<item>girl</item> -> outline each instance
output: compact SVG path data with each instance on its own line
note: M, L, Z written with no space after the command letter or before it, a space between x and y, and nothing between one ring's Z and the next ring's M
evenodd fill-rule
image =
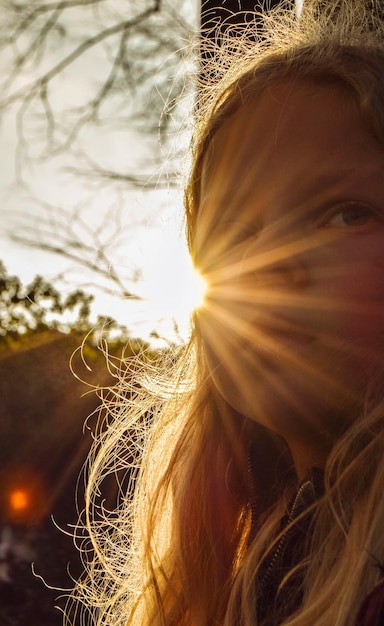
M121 401L91 470L88 499L99 485L102 464L120 468L119 462L133 468L142 448L133 501L125 499L101 536L94 521L88 521L94 548L107 572L98 576L96 559L92 571L98 605L96 623L162 626L274 626L373 626L384 622L384 495L384 404L382 386L384 371L384 42L381 24L362 0L329 3L328 9L306 2L299 22L288 13L271 18L271 30L260 45L231 46L231 60L215 96L200 107L194 145L194 163L186 195L187 232L191 254L209 284L204 306L194 314L192 340L176 364L173 355L163 371L173 370L173 383L135 371L142 387L134 387L135 399ZM118 397L126 396L126 375L117 389Z

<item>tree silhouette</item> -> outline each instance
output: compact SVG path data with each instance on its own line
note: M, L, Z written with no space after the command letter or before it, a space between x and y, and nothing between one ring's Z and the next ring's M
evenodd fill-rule
M65 297L50 283L41 276L36 276L30 284L23 286L21 280L16 276L8 274L4 264L0 260L0 338L9 335L16 337L32 331L40 331L44 329L64 329L87 330L92 326L89 318L90 312L90 304L94 297L78 289L70 293ZM72 320L65 316L70 312Z

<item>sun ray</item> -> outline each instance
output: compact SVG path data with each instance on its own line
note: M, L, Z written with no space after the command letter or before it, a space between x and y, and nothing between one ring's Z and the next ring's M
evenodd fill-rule
M272 385L276 393L283 397L290 407L300 411L300 400L284 381L284 377L272 376L273 364L279 363L287 368L303 374L307 380L311 380L313 388L327 389L329 394L353 399L356 395L346 382L339 379L331 368L328 370L285 343L253 321L252 323L238 316L224 303L214 302L208 298L205 307L201 313L201 323L204 327L204 334L209 344L208 348L213 355L218 371L223 363L228 375L238 387L240 395L254 397L254 390L258 377L262 380L268 379L268 384ZM342 344L331 334L327 337L322 337L322 341L330 348L340 352L344 351L347 356L353 353L366 353L366 348ZM236 363L230 356L235 353L242 353L242 358L249 359L248 378L244 378L244 369L239 373ZM287 333L291 327L285 322L281 324L281 330ZM298 331L292 323L292 332ZM280 330L278 324L274 330Z

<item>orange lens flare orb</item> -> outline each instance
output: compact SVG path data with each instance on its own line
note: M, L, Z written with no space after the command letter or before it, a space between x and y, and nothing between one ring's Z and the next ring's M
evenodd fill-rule
M10 505L11 509L15 512L21 512L27 509L29 505L29 498L28 494L25 490L21 489L16 489L10 493Z

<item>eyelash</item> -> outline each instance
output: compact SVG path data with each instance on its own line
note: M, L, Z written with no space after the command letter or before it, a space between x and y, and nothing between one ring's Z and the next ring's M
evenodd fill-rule
M351 201L334 206L321 220L320 227L325 228L356 228L363 227L373 219L380 220L380 217L377 210L373 207L367 204L355 201ZM354 224L350 223L348 224L345 218L349 214L359 214L363 216L363 223ZM337 218L344 215L344 223L337 223Z

